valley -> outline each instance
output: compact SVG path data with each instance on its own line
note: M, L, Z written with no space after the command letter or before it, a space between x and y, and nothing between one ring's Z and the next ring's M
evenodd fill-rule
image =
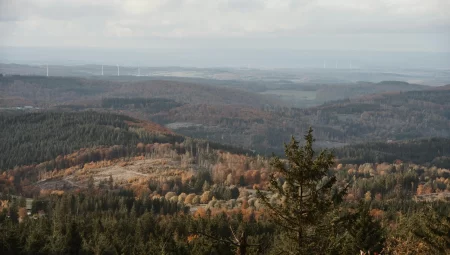
M189 0L0 0L0 255L360 255L450 255L450 0L357 1Z
M280 171L282 166L294 166L291 151L300 151L302 160L324 160L317 153L333 153L318 182L333 181L330 192L338 196L342 217L369 217L372 227L384 234L376 239L393 253L404 250L402 242L419 245L418 252L446 250L445 244L424 244L421 237L404 234L416 229L441 233L448 228L442 214L449 211L450 187L450 121L449 86L432 87L393 81L340 84L294 84L262 89L252 86L252 90L216 84L208 84L208 80L191 80L184 82L182 78L110 80L87 77L49 77L16 75L0 77L0 170L0 190L2 217L12 217L17 208L17 222L31 228L50 217L52 224L66 224L61 215L69 217L75 222L77 231L85 231L80 222L91 221L79 215L79 210L104 224L112 224L111 234L125 221L137 227L143 219L153 220L158 227L146 227L158 234L149 238L158 243L158 235L163 234L174 247L196 253L208 247L198 244L217 236L203 224L216 228L216 222L228 229L239 228L258 240L271 240L275 246L278 227L266 218L273 217L268 208L282 206L280 195L290 190L283 185L280 190L272 187L288 182ZM356 240L351 231L352 222L336 226L350 240ZM83 249L92 250L98 245L84 241ZM246 223L263 232L242 229ZM339 249L356 249L351 243L345 243ZM117 224L100 215L115 215ZM437 239L441 234L427 234L426 238ZM310 149L316 156L306 159ZM269 252L271 245L258 249ZM46 234L36 239L44 243ZM221 232L217 238L233 233ZM163 250L150 245L146 249ZM131 252L137 248L124 245ZM308 134L314 135L314 140L308 140ZM186 229L187 224L197 232ZM419 227L417 222L428 222Z
M3 108L32 107L57 110L80 111L91 110L124 114L143 120L151 121L173 128L178 133L193 137L244 148L268 155L273 152L282 153L280 144L287 141L291 135L297 136L305 132L309 126L315 127L318 144L324 147L338 147L348 144L372 141L405 140L416 138L448 137L449 123L448 115L449 107L446 98L450 92L448 87L428 87L399 82L361 83L356 85L310 86L308 93L313 94L312 86L316 90L316 98L322 97L321 101L327 103L307 108L292 107L291 99L281 98L272 93L265 94L207 85L165 80L155 80L135 82L118 82L76 78L10 76L1 78L0 88L3 92L0 98L0 104ZM295 97L295 93L287 91L290 96ZM348 99L342 99L342 95L348 95ZM323 96L327 92L331 96ZM305 102L314 101L309 98Z

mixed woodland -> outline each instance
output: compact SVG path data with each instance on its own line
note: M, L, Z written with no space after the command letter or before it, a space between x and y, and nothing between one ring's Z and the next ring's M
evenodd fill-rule
M274 98L254 94L247 100L240 99L238 90L168 81L130 83L56 77L0 77L0 103L3 108L0 113L0 254L450 254L450 157L448 88L396 92L339 100L308 109L292 108ZM182 128L170 129L171 123L183 123Z
M331 148L357 143L397 141L438 137L449 137L450 123L450 106L447 99L450 93L450 86L434 88L401 82L359 83L349 85L291 84L276 85L279 91L296 88L298 92L316 90L316 100L326 103L314 107L306 108L295 108L288 102L274 96L237 88L237 86L227 87L215 85L208 86L205 82L189 83L180 80L116 81L63 77L16 76L0 76L0 107L9 108L29 106L47 110L85 111L90 110L111 112L130 116L164 125L173 125L173 130L182 135L248 149L269 156L272 152L283 156L282 144L289 141L291 134L299 138L311 126L315 129L316 145L323 148ZM326 92L336 96L323 100L320 95ZM343 98L336 90L342 91L348 98Z

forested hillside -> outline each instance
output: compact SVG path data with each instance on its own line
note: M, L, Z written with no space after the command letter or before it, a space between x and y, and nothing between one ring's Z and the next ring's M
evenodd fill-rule
M97 146L109 146L118 145L128 147L135 147L138 142L149 143L162 143L182 141L183 137L176 135L169 130L156 124L142 122L127 116L89 111L87 112L55 112L20 114L0 114L0 165L0 169L5 170L17 166L35 164L50 160L60 155L65 155L82 148L89 148Z
M268 104L283 104L270 96L261 95L237 89L210 86L177 81L159 80L152 80L135 82L115 81L66 77L19 76L2 76L0 79L0 107L13 106L23 106L24 103L35 106L46 107L58 104L79 104L86 105L99 104L102 98L107 97L129 97L162 98L174 100L180 103L232 104L258 107Z
M350 86L335 85L332 90L341 90L350 97L367 93L389 91L385 94L377 94L331 102L312 108L302 109L286 107L278 100L252 92L206 85L204 80L201 85L169 80L126 81L89 80L78 78L72 78L21 76L0 77L0 104L5 107L30 105L39 107L72 110L86 110L107 111L123 114L169 126L180 134L253 150L268 155L273 152L282 154L282 143L288 141L291 134L297 136L306 131L309 126L314 126L316 133L317 145L323 147L337 147L349 144L373 141L404 140L419 138L448 137L450 128L448 98L450 90L446 87L424 90L425 87L401 82L360 83ZM317 89L313 83L301 89L313 90ZM416 89L419 91L394 92ZM297 89L288 87L282 89Z
M393 92L397 92L416 91L430 89L430 87L414 84L410 84L406 82L394 81L384 81L379 83L363 82L359 82L355 84L347 85L332 85L324 86L317 91L316 100L322 102L335 101L341 99L354 98L366 95Z
M313 125L321 126L325 126L339 133L343 133L346 141L398 140L435 137L448 137L450 134L450 102L448 98L450 95L450 90L446 89L434 90L414 91L379 95L367 96L360 98L340 101L324 105L316 108L304 110L300 110L297 114L301 116L306 114L314 117Z
M325 147L334 147L352 143L375 141L400 140L406 140L419 138L450 137L450 104L447 99L450 95L450 89L440 89L384 94L365 96L361 98L337 101L317 107L305 109L278 107L247 108L230 106L222 107L211 105L191 105L170 109L167 114L158 117L150 116L144 117L163 123L189 122L193 124L180 126L177 132L195 137L209 138L215 141L232 144L237 144L263 152L282 152L279 145L288 140L291 134L296 135L301 134L310 126L315 127L318 145Z
M315 0L152 0L0 0L0 255L450 255L450 43L450 0L345 1Z
M53 105L81 100L85 100L99 97L102 94L112 89L118 85L107 81L99 81L80 78L62 77L27 76L4 76L0 78L0 107L17 106L21 106L28 105L40 107L47 107Z
M106 108L117 109L142 110L144 113L153 114L165 111L181 106L182 104L170 99L162 98L145 98L139 97L137 98L103 98L101 103L101 107Z
M272 254L294 249L296 254L309 254L311 249L321 254L350 254L383 252L387 254L447 254L450 248L449 198L450 176L448 169L398 162L393 163L335 164L330 152L313 151L311 136L303 147L293 140L286 146L286 159L251 157L213 149L206 143L200 144L187 140L177 144L137 144L134 157L123 155L113 159L106 158L87 163L78 160L94 151L84 150L54 160L63 167L41 169L37 166L29 166L12 169L0 175L0 251L4 254L74 254L117 254L121 253L156 254ZM303 167L296 170L314 173L307 179L314 184L307 189L322 197L318 200L308 199L300 209L295 208L298 195L291 192L293 185L307 185L292 181L294 172L284 167L295 167L294 161ZM303 223L301 229L297 222L289 229L275 220L283 215L298 216ZM296 241L299 230L303 239L312 239L323 244L318 246ZM291 213L297 210L312 211L316 217L309 217ZM25 199L7 194L21 194L34 199L29 207ZM108 148L98 148L100 155L108 152ZM32 178L28 173L36 170L40 173ZM289 197L291 203L285 203L282 196ZM271 190L270 185L278 185L280 189ZM285 210L271 211L271 207Z
M431 164L437 166L437 167L450 168L450 139L446 138L433 138L431 139L402 141L396 142L387 142L369 143L349 145L342 148L338 148L334 150L340 162L347 163L360 164L370 162L374 163L393 162L397 160L419 164Z

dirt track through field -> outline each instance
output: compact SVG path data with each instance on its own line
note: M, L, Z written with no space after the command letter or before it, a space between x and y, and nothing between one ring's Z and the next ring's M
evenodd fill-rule
M89 176L93 176L95 185L98 185L101 181L108 182L111 175L115 183L133 182L140 179L157 179L172 178L183 172L192 170L192 167L182 167L180 162L170 158L146 159L138 160L127 162L119 162L114 165L96 168L87 169L81 169L77 170L71 174L60 178L56 178L42 181L37 184L40 188L47 189L87 188L87 183Z

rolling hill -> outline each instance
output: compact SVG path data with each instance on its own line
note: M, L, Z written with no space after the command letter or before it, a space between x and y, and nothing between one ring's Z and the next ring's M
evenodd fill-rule
M5 170L16 166L36 164L53 159L60 155L67 155L78 149L105 146L119 145L128 149L131 153L138 143L163 143L179 141L183 141L184 137L176 134L166 128L154 123L140 121L127 116L87 111L85 112L57 112L0 114L0 154L0 169Z
M338 147L348 144L372 141L402 140L450 136L449 104L447 99L450 94L449 86L434 88L401 82L389 81L377 83L361 83L351 86L334 86L336 96L348 94L348 98L305 109L287 107L272 97L236 89L166 80L130 81L112 81L76 78L21 76L0 77L0 107L7 107L29 105L41 107L45 110L54 108L79 111L90 110L123 114L169 126L180 134L253 150L266 154L274 152L282 153L282 143L288 141L291 135L300 136L311 126L315 129L318 145L322 147ZM364 94L370 92L383 92L378 94ZM289 89L296 89L294 83ZM307 89L313 89L311 84Z
M448 100L450 93L449 87L443 87L425 90L366 95L361 97L331 102L317 107L302 109L279 107L249 108L228 106L220 107L208 105L191 105L170 109L168 113L154 118L163 124L170 123L187 123L190 125L181 125L177 132L195 137L201 137L232 144L237 144L250 148L269 153L273 151L282 152L279 145L288 140L291 135L299 136L304 133L309 126L314 127L318 144L324 147L335 147L347 144L373 141L406 140L419 138L450 137L450 104Z
M272 97L237 89L211 86L177 81L159 80L153 80L133 82L120 82L103 80L68 77L19 76L5 76L0 78L0 107L27 105L43 107L53 106L59 104L77 104L92 105L100 102L102 98L109 97L130 97L163 98L174 100L181 103L227 104L260 107L267 104L274 105L282 105L282 103Z
M444 168L450 168L450 138L433 138L429 139L418 139L394 142L374 142L350 145L333 150L341 163L361 164L369 162L376 163L390 162L391 163L397 160L400 160L404 162L411 162L417 164L430 164Z

